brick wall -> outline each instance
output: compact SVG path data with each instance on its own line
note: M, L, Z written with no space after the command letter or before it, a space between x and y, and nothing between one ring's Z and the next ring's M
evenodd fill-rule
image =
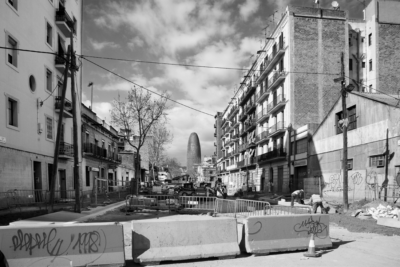
M300 72L323 73L340 73L341 67L340 58L341 52L345 51L346 47L347 34L345 21L341 20L332 20L311 18L293 17L293 29L292 52L293 72ZM317 123L321 122L338 98L340 91L340 84L334 84L333 79L340 76L328 75L319 75L300 73L292 73L292 102L292 125L296 128L308 123Z
M380 91L391 94L398 94L400 79L399 71L400 67L400 25L380 24L378 25L379 31L379 48L378 52L379 60L378 64L379 72L379 80L377 80L377 89Z

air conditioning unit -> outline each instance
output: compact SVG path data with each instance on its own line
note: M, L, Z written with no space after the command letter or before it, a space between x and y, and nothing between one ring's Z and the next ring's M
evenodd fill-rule
M378 167L383 167L385 164L385 160L383 159L378 159L377 166Z

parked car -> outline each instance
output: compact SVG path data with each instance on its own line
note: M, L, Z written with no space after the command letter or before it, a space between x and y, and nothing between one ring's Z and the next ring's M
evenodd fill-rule
M215 196L215 192L213 188L212 188L206 184L203 185L198 187L194 186L193 183L185 183L175 188L175 194L177 194L181 196Z

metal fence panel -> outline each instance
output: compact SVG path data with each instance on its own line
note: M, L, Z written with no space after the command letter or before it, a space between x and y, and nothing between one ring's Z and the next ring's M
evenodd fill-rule
M201 210L208 210L213 211L215 207L215 203L216 199L215 197L195 196L180 196L179 198L179 202L180 208L186 209Z
M236 215L238 215L247 217L252 216L257 216L270 215L271 206L270 203L262 201L257 201L242 199L237 199L236 202L236 206L235 211Z
M308 206L302 207L298 206L290 207L292 206L273 205L269 211L269 215L283 215L302 214L311 214L312 212L312 207Z

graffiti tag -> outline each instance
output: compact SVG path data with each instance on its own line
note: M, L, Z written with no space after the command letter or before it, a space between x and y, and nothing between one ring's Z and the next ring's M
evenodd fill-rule
M311 216L309 218L299 223L294 226L294 231L299 233L300 232L305 232L309 235L314 233L315 237L321 238L322 235L325 239L327 235L328 237L328 226L323 223L320 222L321 218L320 216L318 220L314 220Z

